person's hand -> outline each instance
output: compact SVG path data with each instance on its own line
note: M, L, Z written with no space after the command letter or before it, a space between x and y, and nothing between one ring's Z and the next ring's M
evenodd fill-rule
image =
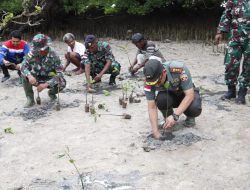
M164 124L163 128L171 128L176 122L173 117L172 115L171 115L167 117L166 120L165 124Z
M97 82L99 82L101 79L102 75L99 74L95 76L94 80Z
M6 66L10 66L10 62L6 60L3 60L4 65Z
M161 135L158 129L157 131L153 131L153 135L155 139L160 140Z
M48 83L42 83L41 85L40 83L37 87L37 91L40 92L48 87Z
M92 93L96 92L96 90L90 87L92 86L90 85L87 86L87 91L88 93Z
M30 84L32 85L36 85L37 81L36 78L31 75L30 75L26 78L28 78Z
M217 33L215 37L215 44L217 45L221 42L222 38L223 35L221 33Z
M20 70L21 69L21 65L20 67L21 64L17 64L15 67L16 70Z
M84 72L83 68L80 68L79 70L74 73L77 75L79 75L83 73Z

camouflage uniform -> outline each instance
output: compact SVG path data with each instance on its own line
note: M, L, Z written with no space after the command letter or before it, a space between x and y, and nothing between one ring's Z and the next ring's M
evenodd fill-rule
M101 72L105 65L107 60L111 60L112 63L110 68L109 69L106 73L107 74L111 74L110 78L115 78L118 74L119 76L121 65L115 59L110 46L107 42L103 42L99 41L97 43L98 49L96 53L92 53L88 51L87 52L87 59L85 59L80 63L83 64L91 64L91 70L90 74L92 77L93 78L98 74Z
M245 103L245 97L247 89L250 85L250 47L249 43L250 31L250 5L249 1L243 0L228 0L225 4L225 9L221 18L218 28L218 33L229 33L229 39L228 48L225 57L224 61L225 67L225 81L227 86L228 84L229 91L224 97L224 99L228 99L236 97L236 91L237 79L240 88L238 93L239 97L241 103ZM242 72L239 77L240 63L242 56L244 56ZM236 99L236 102L239 103L239 100Z
M60 59L54 51L48 46L50 42L49 43L50 38L42 34L39 34L34 37L32 42L33 48L33 49L24 59L21 65L21 73L24 79L23 80L23 84L24 88L27 98L31 98L33 100L34 96L33 89L32 91L32 86L26 78L27 76L31 75L36 78L38 84L43 83L48 83L48 88L50 89L48 93L51 98L56 98L55 96L58 92L58 90L60 91L65 88L66 84L66 80L65 80L62 72L63 68L63 66L61 63ZM38 52L44 48L48 48L48 54L45 56L40 55ZM58 88L58 83L59 84L59 90Z
M173 108L177 108L185 96L184 91L193 88L193 84L192 79L190 72L186 66L182 63L177 61L173 61L171 62L166 62L162 64L167 73L167 81L163 85L159 87L148 85L144 86L145 95L147 100L155 100L158 108L162 113L165 118L173 113ZM196 117L200 115L202 109L201 106L201 99L198 90L195 89L195 96L193 101L184 113L188 117Z

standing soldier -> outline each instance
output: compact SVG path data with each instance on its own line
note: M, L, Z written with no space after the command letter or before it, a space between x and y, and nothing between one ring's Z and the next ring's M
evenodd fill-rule
M250 37L250 6L249 1L239 0L228 0L225 4L225 9L221 18L220 21L215 38L215 42L218 44L221 40L224 33L229 33L229 39L228 48L225 57L224 61L225 67L225 82L228 87L227 93L220 98L223 100L235 98L237 104L245 104L246 102L245 98L247 91L247 89L250 85L250 47L249 43ZM240 63L242 56L244 56L242 71L239 76L240 68ZM236 97L236 89L237 81L239 86L238 97Z
M23 60L23 57L28 54L29 50L29 46L26 41L22 40L21 36L21 32L17 30L16 30L10 33L10 35L11 39L3 43L2 47L0 49L0 65L2 69L4 76L2 79L2 82L4 82L10 78L10 73L9 75L8 69L13 70L17 70L19 76L21 75L20 68L20 64Z
M87 58L82 61L82 64L86 65L85 66L85 71L86 79L88 83L87 90L90 92L95 90L91 88L90 76L91 76L94 82L100 82L103 75L106 74L111 74L110 76L109 85L115 85L116 83L115 79L118 74L119 76L121 65L115 59L110 46L107 42L98 41L96 37L93 35L87 35L85 39L85 43Z
M145 66L143 70L145 77L145 84L144 88L145 94L148 104L148 109L149 117L154 138L161 140L161 135L158 128L158 116L157 107L162 113L165 119L165 123L163 127L168 128L172 127L178 120L180 115L184 113L187 117L184 123L185 126L190 127L195 126L195 117L199 116L202 110L201 105L201 99L199 94L196 89L195 91L190 72L186 66L182 63L177 61L167 62L161 64L160 61L154 59L150 59ZM174 112L173 108L176 108Z
M137 33L133 34L131 39L133 44L138 48L134 61L130 67L129 68L130 73L132 74L136 73L139 69L143 67L150 58L157 59L161 62L165 62L165 59L159 49L156 44L151 41L146 40L142 34L140 33Z
M43 34L38 34L34 36L32 43L33 50L26 56L21 65L21 71L23 78L23 85L27 100L25 107L30 107L34 105L34 94L32 86L36 86L38 92L40 92L47 88L49 88L48 94L52 101L56 99L56 94L63 89L66 85L66 81L62 73L63 67L59 58L56 53L52 50L50 46L52 40L47 36Z

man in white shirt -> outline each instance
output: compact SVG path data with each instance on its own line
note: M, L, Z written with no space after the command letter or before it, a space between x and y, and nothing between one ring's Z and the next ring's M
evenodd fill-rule
M63 38L63 41L68 45L67 52L65 55L66 61L66 62L63 68L63 71L65 71L69 64L72 63L77 67L77 68L72 71L76 72L76 74L80 74L84 72L84 65L83 67L80 63L82 59L86 58L85 53L86 48L85 47L82 43L79 43L79 42L75 40L75 36L71 33L66 33Z

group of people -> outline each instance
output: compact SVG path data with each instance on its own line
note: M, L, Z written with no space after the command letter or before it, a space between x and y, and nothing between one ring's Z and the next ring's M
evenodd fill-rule
M26 108L35 104L34 97L34 93L32 87L36 85L38 93L47 88L49 88L48 94L52 101L56 99L56 94L66 86L66 81L63 74L70 63L74 64L77 68L73 70L78 74L85 72L87 82L87 89L90 93L96 90L91 87L93 83L101 82L102 78L104 74L110 74L109 85L116 85L116 77L120 74L121 64L116 61L110 46L107 42L100 41L93 35L87 35L83 44L77 41L72 33L64 34L63 41L69 46L65 55L66 63L62 65L60 59L50 46L51 40L48 36L41 34L35 35L31 43L31 51L27 42L22 41L20 31L12 31L10 40L4 42L0 50L0 64L4 75L1 82L4 82L10 78L8 69L17 70L24 88L27 99ZM155 43L146 40L141 33L134 33L131 38L132 42L138 49L134 62L128 68L129 72L133 75L142 67L145 78L145 84L144 89L148 105L148 110L150 122L154 138L159 139L163 138L160 133L158 127L158 108L165 119L164 128L170 128L178 121L181 114L187 115L184 125L190 127L195 125L195 118L201 114L202 109L199 91L192 82L192 77L188 68L184 63L177 61L173 61L167 62ZM220 98L223 100L236 98L236 103L241 104L246 104L245 98L250 80L250 48L249 44L250 28L250 5L244 1L238 1L228 0L223 14L220 21L215 39L217 43L222 39L222 33L230 33L228 48L225 57L225 80L229 90ZM244 56L243 66L241 74L239 74L242 55ZM237 83L239 86L238 96L236 96L236 87Z

